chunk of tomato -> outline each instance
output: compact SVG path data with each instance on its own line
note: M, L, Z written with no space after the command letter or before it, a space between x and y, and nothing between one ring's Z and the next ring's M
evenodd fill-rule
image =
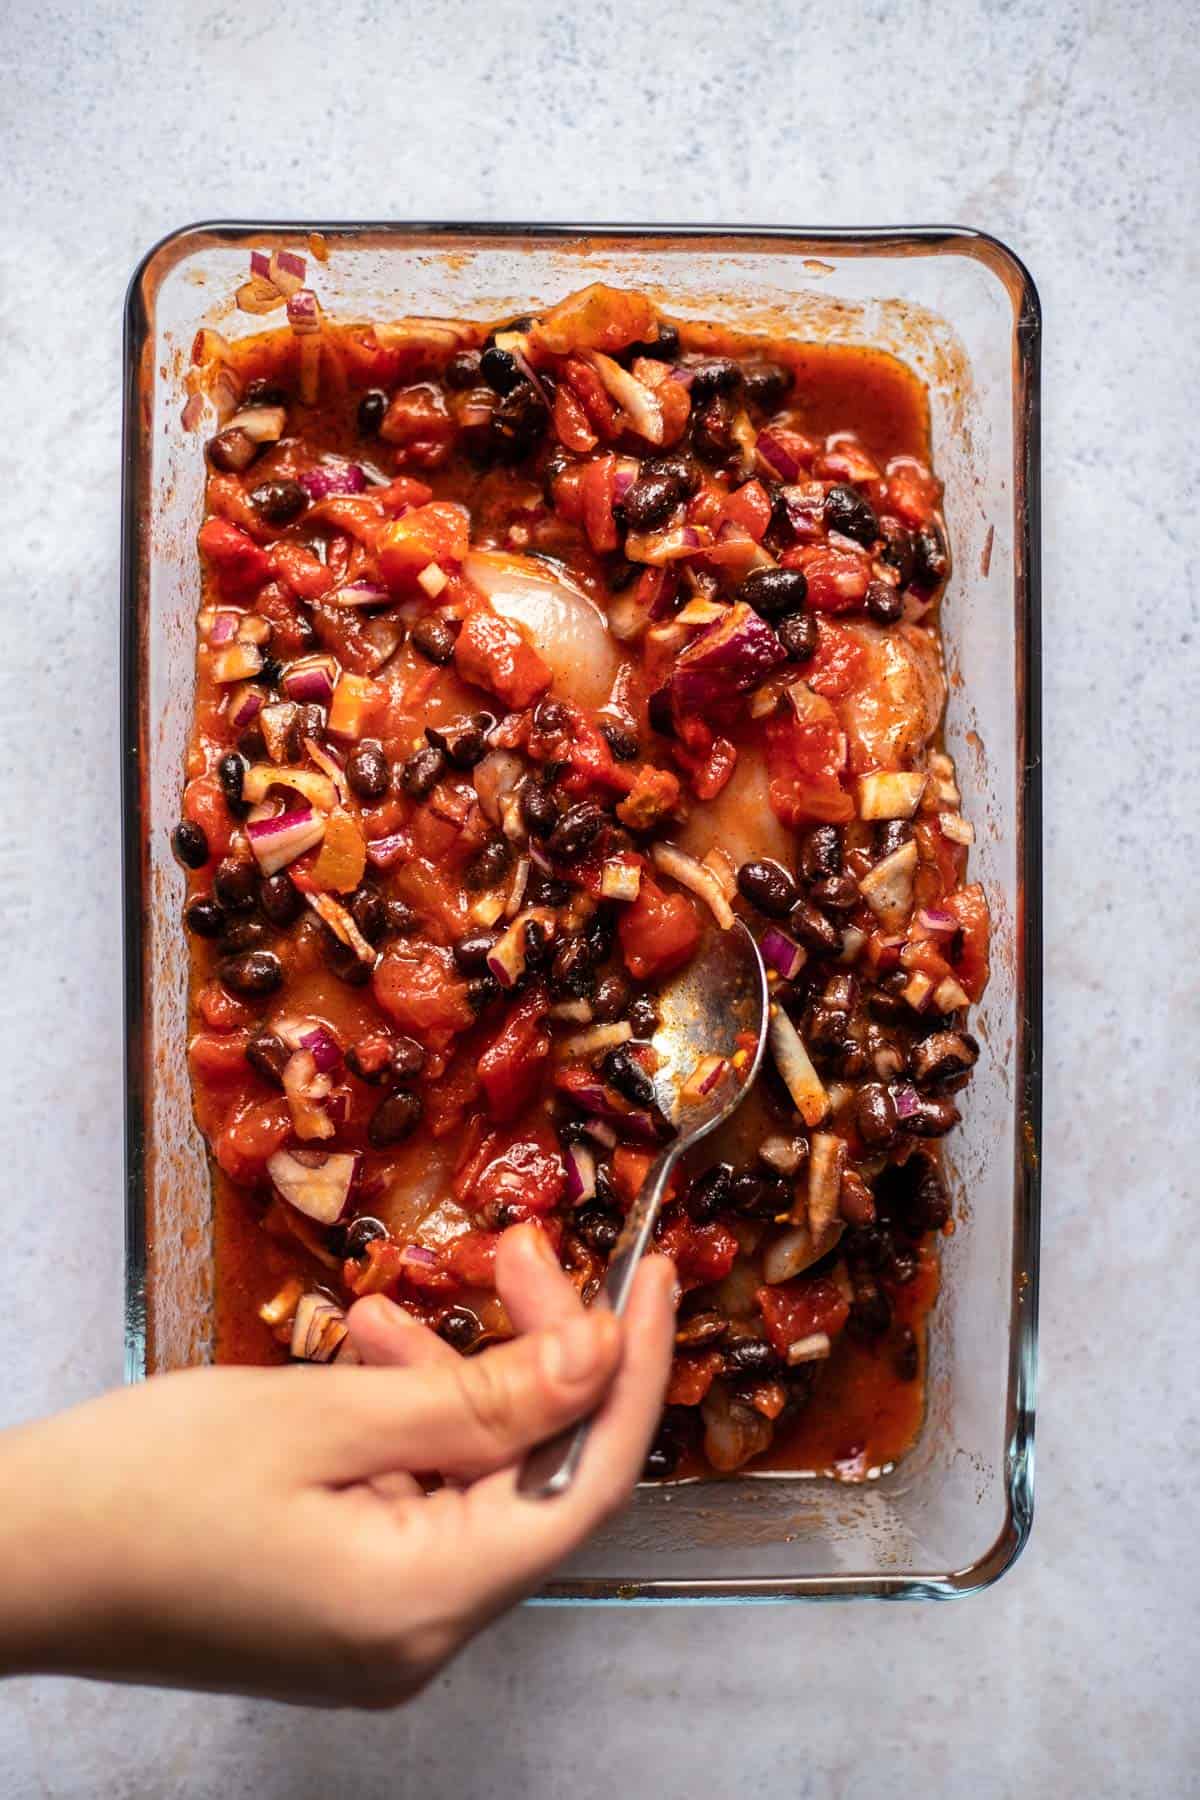
M784 567L799 567L804 571L808 585L808 604L814 611L836 613L861 608L871 577L870 559L861 552L841 549L822 544L797 546L785 552L781 560Z
M565 1188L566 1174L557 1139L547 1121L539 1121L503 1136L479 1171L466 1203L474 1210L504 1208L508 1223L550 1214L561 1199Z
M782 823L793 829L812 822L845 823L855 815L852 798L841 788L840 773L845 761L845 740L831 707L828 720L820 718L802 721L792 715L780 713L766 722L766 755L771 806Z
M807 1276L777 1285L763 1286L756 1290L756 1299L763 1317L768 1337L778 1353L785 1358L791 1345L817 1333L823 1333L831 1338L841 1331L849 1315L849 1303L835 1282L827 1276Z
M272 550L270 558L272 571L280 582L297 598L306 602L320 598L333 587L335 578L331 570L310 551L297 544L280 543Z
M269 571L268 557L244 530L223 517L209 517L201 527L198 536L199 548L209 562L223 589L242 594L261 585L267 578Z
M391 944L375 968L372 979L375 998L383 1010L405 1031L432 1049L444 1050L455 1035L469 1027L474 1017L467 995L467 988L448 949L430 944L400 942Z
M480 602L468 613L456 642L454 655L455 665L462 679L493 693L509 707L519 710L531 705L551 684L551 671L536 650L529 644L516 625L502 618L485 602Z
M292 1130L291 1114L285 1099L280 1098L254 1102L235 1110L216 1139L214 1149L218 1164L229 1177L240 1185L250 1185L262 1178L268 1158L285 1143Z
M952 962L956 977L973 1003L981 999L989 977L990 914L982 885L973 884L950 895L941 902L942 907L956 918L963 933L963 945L960 953Z
M533 1099L540 1085L550 1048L550 1037L543 1023L549 1008L549 996L541 983L535 985L511 1009L502 1027L479 1058L478 1073L491 1117L500 1122L513 1120Z
M415 507L383 528L377 541L377 554L383 579L393 590L402 592L415 588L417 576L430 564L453 568L463 561L469 549L470 516L466 508L456 503L435 501Z
M666 893L644 872L636 901L621 912L618 929L623 957L630 973L639 981L664 975L685 964L695 951L701 933L694 903L680 892Z

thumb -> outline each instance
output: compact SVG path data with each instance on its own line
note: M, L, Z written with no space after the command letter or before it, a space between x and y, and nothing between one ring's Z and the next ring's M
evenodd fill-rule
M507 1466L536 1444L594 1410L605 1392L620 1360L621 1328L606 1307L576 1314L553 1329L527 1335L473 1357L412 1370L358 1369L345 1371L345 1434L340 1433L343 1459L337 1473L344 1479L362 1479L389 1469L435 1472L458 1478L472 1478Z

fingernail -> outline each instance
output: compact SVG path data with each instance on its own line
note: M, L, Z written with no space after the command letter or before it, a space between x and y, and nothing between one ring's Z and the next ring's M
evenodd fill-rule
M571 1383L581 1381L593 1371L599 1359L602 1345L602 1317L598 1315L594 1317L579 1317L566 1323L547 1338L544 1351L545 1367L552 1380Z

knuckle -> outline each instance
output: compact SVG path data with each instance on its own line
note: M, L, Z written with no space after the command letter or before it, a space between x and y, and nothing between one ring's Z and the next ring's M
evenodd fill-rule
M505 1449L511 1441L519 1418L520 1408L516 1382L505 1358L486 1354L463 1364L458 1372L460 1387L473 1426L490 1449Z

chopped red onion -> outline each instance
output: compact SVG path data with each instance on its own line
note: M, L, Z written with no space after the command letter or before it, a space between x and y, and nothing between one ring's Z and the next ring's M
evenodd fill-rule
M618 457L613 477L614 498L618 501L622 500L640 475L640 465L636 458L628 457Z
M808 1224L816 1243L821 1244L838 1217L842 1174L846 1153L846 1142L833 1132L814 1132L811 1139L807 1191Z
M272 875L321 842L326 828L326 819L309 804L282 813L273 818L257 821L247 821L245 829L256 859L263 874Z
M408 857L411 852L412 844L409 834L404 831L398 831L382 838L372 840L367 842L367 858L373 867L382 870L390 869Z
M713 872L687 853L670 844L654 844L651 854L656 867L701 898L709 908L721 930L727 930L734 924L734 915L725 896L721 882Z
M300 1038L300 1045L310 1052L318 1071L324 1074L333 1072L341 1066L343 1059L341 1047L327 1026L318 1022L305 1031Z
M303 286L306 274L306 258L287 251L277 251L272 253L268 261L267 276L284 296L294 293Z
M624 1044L632 1038L632 1027L628 1021L595 1025L587 1031L575 1035L564 1042L563 1049L570 1056L585 1059L591 1058Z
M318 333L321 329L320 310L316 295L311 290L299 289L287 298L287 312L288 320L293 332L299 336Z
M217 651L211 658L210 671L213 681L221 685L250 679L261 671L263 664L262 652L257 644L236 640Z
M296 661L284 673L282 679L283 689L290 699L302 704L313 703L324 706L330 705L337 676L337 664L331 656L317 655Z
M911 1117L920 1111L920 1098L915 1088L908 1084L896 1084L890 1090L898 1118L903 1120Z
M743 601L730 606L724 618L694 641L679 655L669 683L673 707L682 715L701 715L758 686L787 656L774 630Z
M593 1118L585 1121L584 1128L592 1139L603 1147L610 1149L615 1148L618 1141L617 1134L610 1125L599 1119Z
M566 1198L570 1204L575 1205L594 1197L596 1190L596 1166L594 1153L580 1144L569 1144L565 1147L564 1156L566 1172Z
M611 1126L618 1137L651 1144L662 1142L665 1121L645 1110L634 1108L627 1111L615 1104L599 1080L592 1084L582 1085L570 1091L570 1099L577 1108Z
M238 731L244 730L259 716L264 704L264 698L261 689L248 682L231 695L228 715L231 726Z
M367 486L366 473L360 465L337 458L331 458L303 472L297 478L313 502L333 495L351 495L363 492ZM389 597L386 589L380 589L385 600Z
M709 537L697 527L684 524L664 532L630 533L626 536L624 551L627 560L653 566L659 566L692 554L708 546Z
M292 1356L298 1360L321 1363L331 1362L346 1339L347 1331L343 1309L323 1293L313 1292L302 1296L297 1305L293 1323L290 1347Z
M829 1098L796 1028L780 1006L774 1005L772 1011L769 1032L771 1049L779 1072L805 1123L811 1127L819 1124L829 1111Z
M270 258L268 253L260 251L251 251L250 258L251 274L270 281Z
M503 988L512 988L525 971L525 917L517 917L489 952L487 959L488 969Z
M785 980L792 980L804 965L806 958L805 950L778 927L770 926L764 933L760 943L763 960Z
M662 406L655 392L602 352L594 351L587 357L609 394L628 417L632 430L652 444L660 447L664 441L665 427Z
M424 1270L437 1269L440 1265L440 1259L434 1251L417 1243L409 1243L402 1247L399 1258L402 1264Z
M223 646L234 642L237 638L241 615L233 611L221 610L214 615L208 634L208 643L213 646Z
M755 446L756 452L767 467L768 471L784 483L795 483L801 472L801 465L781 434L768 427L758 433Z
M954 915L944 909L922 908L917 915L917 921L926 931L936 936L952 936L959 927L959 922Z
M303 1161L287 1150L278 1150L266 1161L267 1172L283 1199L299 1211L323 1225L336 1224L344 1212L359 1162L358 1152L337 1152L321 1155L310 1151Z

